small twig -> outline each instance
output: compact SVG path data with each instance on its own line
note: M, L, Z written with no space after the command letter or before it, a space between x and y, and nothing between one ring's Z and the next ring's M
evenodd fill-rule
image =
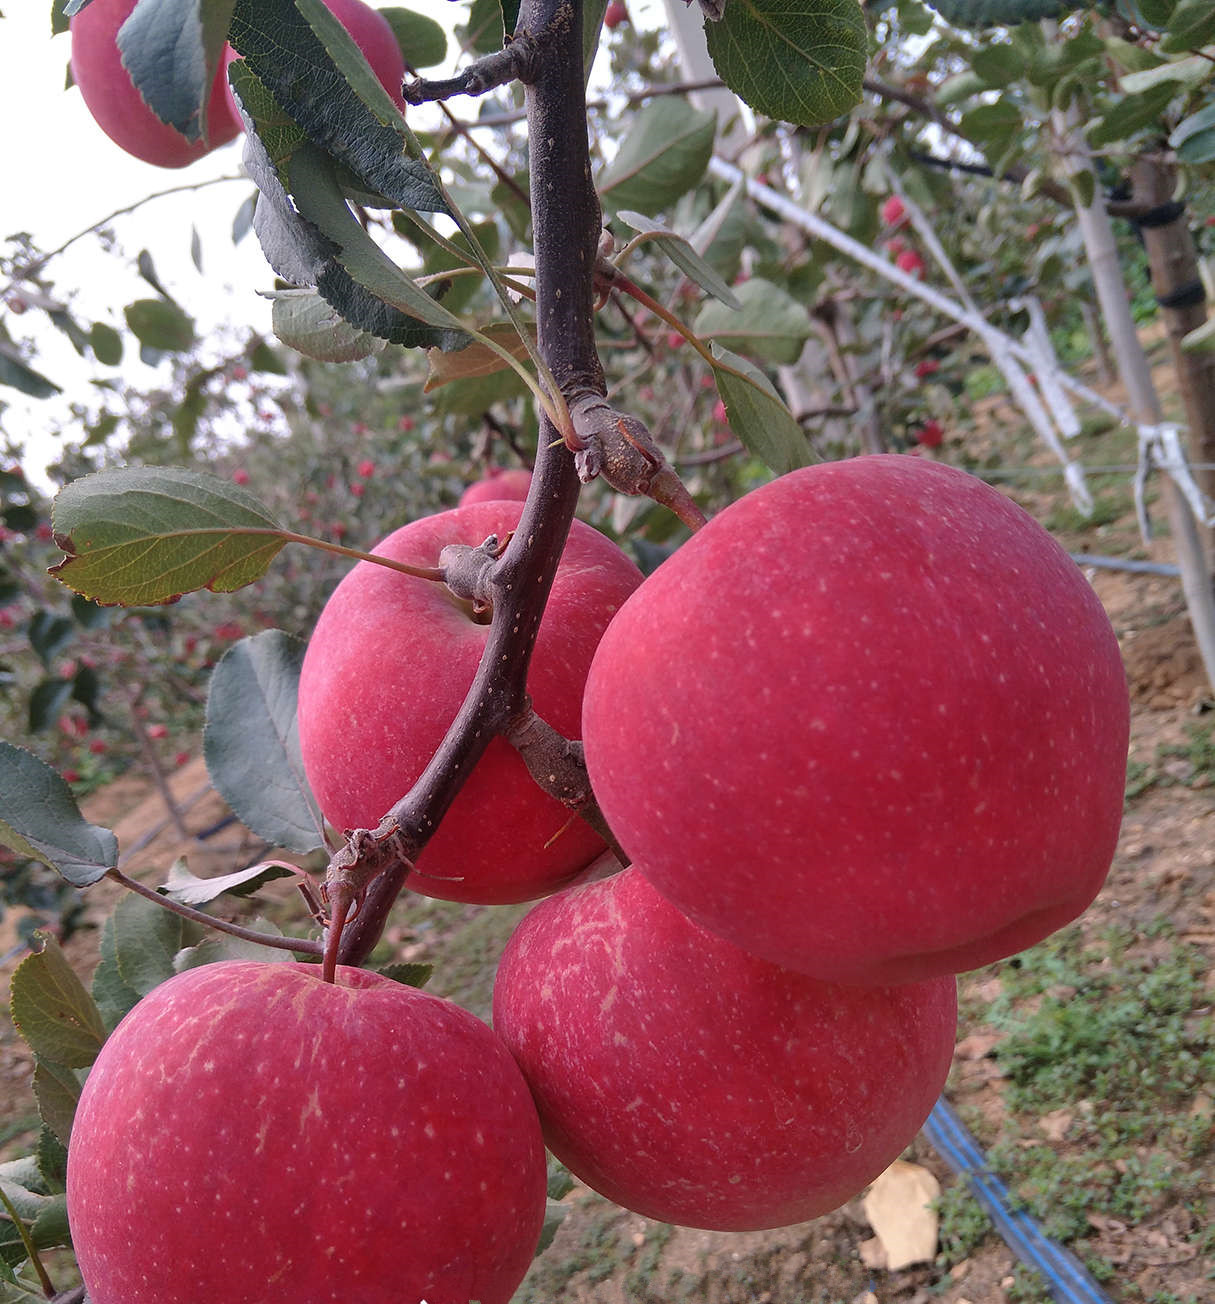
M322 943L315 939L290 938L279 935L264 934L252 929L228 922L175 901L115 868L107 871L107 876L126 888L191 921L252 943L303 954L320 956L323 950Z
M543 32L537 35L525 32L513 39L501 50L482 57L453 77L435 80L418 78L405 82L401 90L406 103L417 106L430 101L440 101L459 94L480 95L516 79L526 83L534 80L545 41Z

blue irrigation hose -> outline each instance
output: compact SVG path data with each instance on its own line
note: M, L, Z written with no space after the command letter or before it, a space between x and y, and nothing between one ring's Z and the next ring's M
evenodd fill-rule
M1100 1285L1069 1250L1047 1237L1037 1222L1023 1210L1015 1209L1008 1188L991 1170L974 1137L945 1098L940 1097L923 1127L925 1136L953 1171L965 1179L974 1195L990 1216L1001 1236L1021 1261L1034 1268L1043 1276L1054 1300L1061 1304L1113 1304Z

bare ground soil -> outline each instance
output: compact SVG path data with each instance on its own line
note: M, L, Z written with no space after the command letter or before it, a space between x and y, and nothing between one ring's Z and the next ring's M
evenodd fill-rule
M521 1289L517 1304L924 1304L1001 1304L1050 1298L979 1215L960 1202L943 1222L950 1243L927 1263L892 1272L866 1266L861 1246L873 1236L858 1199L830 1216L777 1232L720 1235L647 1222L576 1186L569 1215ZM1180 946L1199 958L1203 975L1185 1018L1196 1039L1208 1035L1215 992L1215 765L1195 743L1195 732L1215 718L1176 580L1092 569L1089 576L1120 637L1134 706L1127 816L1110 878L1098 901L1068 935L1064 952L1100 951L1114 930L1122 939L1118 962L1148 972ZM1192 1123L1184 1161L1148 1135L1139 1149L1096 1141L1083 1123L1085 1100L1038 1115L1011 1092L999 1048L1010 1034L1008 1019L988 1021L1020 970L1005 963L963 977L961 1038L947 1092L986 1148L1000 1151L1003 1177L1017 1190L1019 1153L1036 1157L1044 1146L1069 1167L1070 1182L1048 1190L1045 1205L1067 1203L1079 1210L1071 1247L1100 1270L1111 1300L1156 1304L1208 1304L1215 1296L1215 1174L1211 1084L1170 1105ZM117 828L129 870L159 877L179 854L188 854L193 872L207 874L250 863L265 851L236 823L219 826L227 814L197 760L172 778L190 833L208 832L204 841L180 836L157 793L137 777L127 777L86 802L88 818ZM395 957L437 960L432 987L485 1015L495 957L521 910L449 906L406 897L385 940ZM1125 477L1109 482L1118 504L1097 527L1073 519L1057 480L1041 476L1015 496L1077 551L1170 560L1166 539L1146 548L1138 538ZM31 1143L36 1125L26 1050L6 1021L0 1028L0 1138L12 1154ZM1005 465L1048 468L1052 459L1029 446L1014 415L995 399L973 421L963 462L993 449ZM1105 1165L1150 1166L1154 1154L1166 1163L1128 1218L1110 1214ZM1126 436L1106 431L1075 451L1089 463L1126 461ZM86 977L96 961L96 928L85 927L68 939L68 954ZM922 1136L907 1156L934 1172L949 1195L959 1184ZM116 890L103 883L90 891L92 922L105 917ZM296 931L308 924L298 907L283 900L284 922ZM12 913L0 923L0 956L14 944ZM1134 1101L1119 1100L1100 1107L1134 1116ZM1042 1006L1040 994L1022 1003L1028 1016ZM4 988L19 955L0 967Z

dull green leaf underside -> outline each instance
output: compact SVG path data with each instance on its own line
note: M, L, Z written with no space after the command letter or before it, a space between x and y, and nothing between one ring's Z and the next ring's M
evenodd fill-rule
M848 112L859 100L867 53L867 27L858 0L730 0L721 21L705 25L710 58L725 83L758 113L797 125L812 126L830 121Z
M51 571L63 584L93 600L106 605L140 606L170 603L185 593L203 589L228 593L260 578L286 541L284 530L253 495L241 487L201 472L172 468L136 467L101 472L69 483L56 497L51 514L57 542L68 556Z

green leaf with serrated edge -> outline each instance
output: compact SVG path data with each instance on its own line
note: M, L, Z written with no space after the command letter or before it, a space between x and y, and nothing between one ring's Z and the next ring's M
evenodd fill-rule
M807 310L777 285L761 278L752 278L738 287L739 311L734 311L719 303L706 303L697 317L693 328L696 335L715 340L725 348L779 364L792 364L800 355L805 341L811 333L811 324Z
M90 886L118 864L118 845L113 833L85 822L67 784L51 767L30 752L0 740L0 841L23 857L33 859L55 870L76 887Z
M240 640L226 652L211 675L204 733L204 753L211 782L245 826L272 845L305 853L323 845L323 822L304 773L298 738L297 709L299 676L306 643L275 629Z
M256 892L268 882L284 877L292 877L292 871L277 865L260 865L209 878L200 878L189 871L185 859L181 858L171 866L165 882L159 890L165 896L182 904L198 907L206 904L226 893L237 896L246 896Z
M189 350L196 341L193 320L178 306L160 299L141 299L124 308L124 316L132 332L142 344L163 352L179 352Z
M430 17L406 8L393 6L379 9L381 13L391 26L407 65L415 70L440 64L445 60L447 52L447 37L444 28Z
M401 270L364 229L350 208L335 176L331 159L312 147L302 147L293 154L287 164L292 198L301 216L337 247L336 259L345 273L379 300L432 326L463 333L463 323ZM323 272L315 284L325 294L327 272Z
M98 1007L70 966L57 942L45 934L35 934L36 951L25 959L12 975L10 1004L13 1023L36 1055L68 1068L83 1068L92 1064L105 1039L106 1032Z
M404 207L424 211L447 211L444 202L425 165L405 156L409 140L399 110L371 70L357 45L321 0L237 0L229 39L282 109L319 146L347 165L367 186Z
M81 1082L71 1070L50 1060L39 1058L36 1062L32 1085L40 1116L44 1124L66 1145L70 1136L71 1127L81 1090Z
M647 237L646 243L658 249L693 282L731 308L738 309L742 306L736 294L707 262L698 254L689 241L651 221L643 215L627 210L618 210L616 217Z
M1127 139L1145 128L1159 129L1163 112L1178 90L1176 83L1169 82L1137 95L1126 95L1085 130L1090 145L1097 148Z
M127 986L142 997L174 974L173 959L183 945L183 920L180 916L138 894L131 893L120 900L114 912L114 953L119 973Z
M33 398L48 398L63 391L60 387L24 362L14 347L6 341L0 339L0 385L9 386Z
M229 593L261 578L286 541L283 529L252 493L237 485L202 472L164 467L129 467L100 472L69 483L54 499L52 517L56 540L68 557L50 570L64 585L101 604L132 606L165 604L198 589Z
M347 362L361 360L383 350L387 342L350 324L315 290L302 288L272 292L272 327L277 338L306 357L323 362Z
M731 430L747 449L778 475L809 464L810 458L805 434L771 383L753 363L714 344L710 347L716 360L714 372L717 388L725 404Z
M507 368L508 364L501 355L477 340L466 348L452 353L433 348L427 352L428 372L422 392L429 393L451 382L492 375ZM511 323L503 322L489 324L481 328L481 332L494 340L520 360L528 358L528 350ZM529 327L531 338L535 341L535 328Z
M35 1153L40 1174L46 1187L51 1194L61 1193L65 1190L66 1180L66 1164L67 1158L66 1143L61 1141L51 1129L44 1124L40 1129Z
M106 323L94 322L89 333L89 341L96 360L107 366L116 366L121 362L123 351L123 343L121 334Z
M216 931L192 946L181 949L174 958L175 971L180 972L207 964L232 960L253 960L263 963L290 962L298 958L292 951L263 945ZM278 936L282 936L281 930L273 923L259 917L248 921L248 926L259 933Z
M377 970L379 974L403 985L418 988L424 987L431 978L434 968L433 964L421 962L407 963L402 962L381 967Z
M39 1250L65 1246L71 1242L67 1215L66 1196L62 1193L57 1193L50 1196L43 1205L34 1221L30 1230L35 1247Z
M141 995L124 980L118 968L114 919L112 913L104 924L100 944L100 961L93 975L91 990L107 1029L112 1030L137 1003Z
M142 0L118 29L117 42L123 65L143 100L160 120L170 125L194 142L204 136L204 118L217 71L222 57L235 0Z
M715 113L698 111L685 101L673 96L651 101L638 114L618 153L599 178L599 191L605 207L611 210L626 208L651 216L669 207L701 181L711 156L717 123Z
M867 57L867 27L858 0L817 0L810 6L799 0L729 0L721 21L706 24L706 37L713 64L726 85L758 113L797 125L814 126L834 120L851 110L860 101L862 78Z

